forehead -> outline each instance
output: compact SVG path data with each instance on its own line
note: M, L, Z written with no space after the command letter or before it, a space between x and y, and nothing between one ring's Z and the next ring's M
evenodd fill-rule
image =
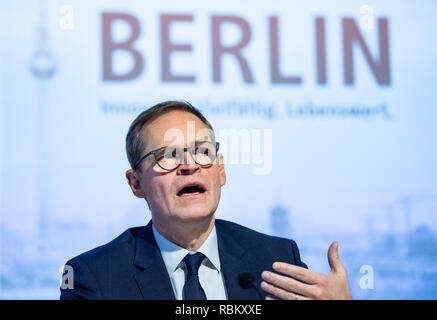
M152 121L143 127L142 133L146 148L151 150L165 145L169 142L174 142L178 144L188 144L196 140L212 140L212 133L206 124L201 121L197 116L189 112L176 110L165 113Z

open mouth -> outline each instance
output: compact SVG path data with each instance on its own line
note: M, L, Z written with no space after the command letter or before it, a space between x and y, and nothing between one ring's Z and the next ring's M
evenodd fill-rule
M206 191L202 186L198 185L190 185L181 189L177 194L177 196L181 197L185 196L196 195L204 193Z

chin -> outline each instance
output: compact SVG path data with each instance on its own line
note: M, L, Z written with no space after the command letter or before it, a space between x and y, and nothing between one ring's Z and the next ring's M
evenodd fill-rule
M211 208L205 208L205 206L199 206L194 205L184 208L178 208L176 215L180 220L185 221L196 221L209 218L213 215L215 210L211 210Z

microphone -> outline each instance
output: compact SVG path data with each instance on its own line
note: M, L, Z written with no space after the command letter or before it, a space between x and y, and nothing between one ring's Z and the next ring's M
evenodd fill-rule
M264 296L260 287L256 284L255 279L255 277L250 273L241 273L239 276L238 281L239 285L244 289L255 289L257 292L261 300L265 299L264 298Z

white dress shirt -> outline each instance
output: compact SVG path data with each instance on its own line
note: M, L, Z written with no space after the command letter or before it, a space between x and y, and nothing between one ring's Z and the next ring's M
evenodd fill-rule
M206 240L198 250L192 253L200 252L206 256L198 270L199 280L208 300L226 300L227 298L219 256L216 230L214 226L210 234ZM155 228L152 223L152 228L155 239L160 251L170 278L176 300L182 300L184 294L182 294L187 272L185 263L183 259L190 251L175 244L163 237Z

